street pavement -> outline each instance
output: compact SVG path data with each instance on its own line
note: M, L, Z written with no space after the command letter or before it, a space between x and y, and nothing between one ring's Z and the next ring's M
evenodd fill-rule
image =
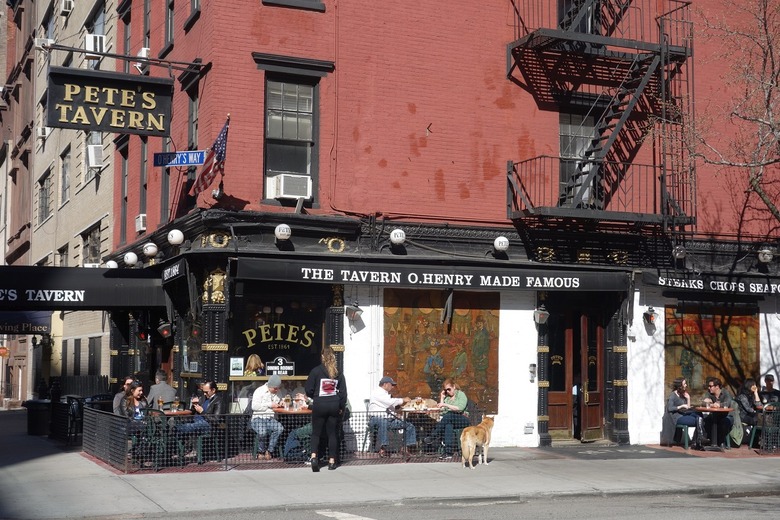
M684 451L680 448L662 448L658 446L608 446L586 445L562 448L491 448L489 465L466 470L457 463L407 463L343 466L332 472L324 468L318 474L299 466L272 469L124 474L97 462L80 452L44 437L29 436L26 432L26 410L0 412L0 519L82 518L86 517L133 518L170 513L207 512L208 516L223 517L232 509L289 509L314 505L331 508L355 504L487 499L523 499L556 496L659 494L748 494L777 493L780 489L780 456L760 456L744 447L721 454Z

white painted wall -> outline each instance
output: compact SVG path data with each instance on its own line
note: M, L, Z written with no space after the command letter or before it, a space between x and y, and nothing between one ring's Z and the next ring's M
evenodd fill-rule
M531 383L529 373L529 364L537 362L537 333L533 319L535 292L506 291L501 293L499 325L499 408L493 433L492 446L538 446L537 415L538 388L536 377ZM384 356L382 289L374 287L345 286L344 300L348 305L356 301L364 311L361 317L365 328L356 332L350 332L348 320L344 319L345 333L345 374L350 404L355 411L365 410L364 400L369 398L371 392L383 375ZM524 430L527 423L533 424L533 434L525 434ZM404 388L399 388L399 394L404 395ZM468 396L468 387L463 389Z

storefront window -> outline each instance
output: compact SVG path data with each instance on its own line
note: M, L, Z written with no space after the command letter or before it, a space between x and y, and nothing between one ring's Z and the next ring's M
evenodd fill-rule
M453 294L451 321L441 320L448 292L444 291L429 291L386 289L384 293L384 373L396 378L405 395L438 399L443 380L452 377L470 399L489 413L496 413L498 401L498 355L499 293L460 292Z
M665 312L666 333L665 344L665 378L666 388L670 390L673 379L682 377L688 381L692 402L698 403L704 398L706 377L717 377L735 395L744 380L750 378L759 379L759 322L757 309L752 308L730 309L666 307Z

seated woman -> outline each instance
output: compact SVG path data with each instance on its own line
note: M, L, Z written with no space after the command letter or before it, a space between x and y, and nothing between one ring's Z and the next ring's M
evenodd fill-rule
M756 407L761 405L761 400L759 394L757 385L753 379L747 379L742 386L740 392L736 398L738 405L741 422L747 427L743 438L743 442L749 439L750 429L756 425L758 420L758 412Z
M687 382L685 378L676 378L672 384L672 391L668 398L666 411L671 417L674 424L696 427L696 432L694 436L694 445L695 449L702 449L703 425L703 421L701 416L695 412L691 406Z
M247 359L246 367L244 373L245 376L260 376L265 375L265 366L258 354L251 354Z

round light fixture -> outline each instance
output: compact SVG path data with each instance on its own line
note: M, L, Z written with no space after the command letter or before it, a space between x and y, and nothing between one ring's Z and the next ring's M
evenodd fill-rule
M137 256L134 252L130 251L125 254L123 258L125 264L129 266L134 266L136 265L138 261L138 257Z
M404 243L406 239L406 235L404 231L398 228L391 231L390 236L390 240L393 245L400 245Z
M175 246L183 244L184 239L184 235L182 231L178 229L173 229L168 232L167 239L170 244Z
M677 260L681 260L685 258L687 253L685 249L682 245L678 245L673 248L672 253L673 258Z
M289 240L291 236L291 229L289 225L285 224L280 224L275 227L274 235L277 240Z
M762 248L757 252L758 260L762 263L768 263L772 261L773 257L773 251L768 248Z
M156 256L158 252L158 248L156 244L152 242L149 242L143 245L143 252L146 257L152 258Z
M494 248L496 251L503 252L507 251L509 247L509 239L504 236L497 236L494 241Z
M110 260L105 263L106 268L108 268L113 269L118 267L118 263L117 262L113 260Z

